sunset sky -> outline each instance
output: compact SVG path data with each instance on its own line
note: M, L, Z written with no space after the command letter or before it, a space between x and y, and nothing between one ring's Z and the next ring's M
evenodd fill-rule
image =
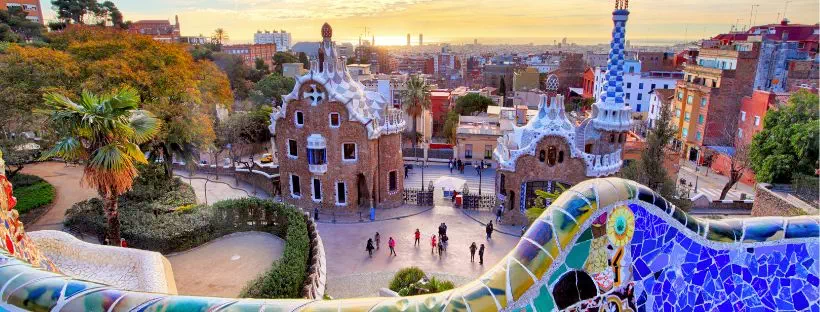
M153 19L173 19L175 13L179 15L183 35L210 35L216 27L225 28L232 42L249 42L257 30L284 29L292 33L294 41L319 41L321 25L326 21L334 27L334 40L354 42L368 30L367 39L375 35L377 45L405 45L407 33L411 33L413 45L417 42L419 33L423 33L425 43L445 41L452 42L472 42L473 38L485 43L548 43L566 36L570 42L593 43L606 41L611 30L610 14L614 5L614 0L491 0L313 0L309 1L295 0L114 0L128 20ZM785 1L781 0L632 0L628 37L635 43L691 40L729 31L733 24L748 25L753 4L758 4L755 15L755 24L774 23L784 10ZM787 16L793 23L818 23L818 0L792 0L788 5ZM41 0L47 9L51 0ZM55 13L46 11L46 18L53 17Z

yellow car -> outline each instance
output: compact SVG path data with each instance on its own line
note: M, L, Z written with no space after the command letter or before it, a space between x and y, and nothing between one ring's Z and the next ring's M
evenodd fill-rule
M260 162L263 163L270 163L273 161L272 154L266 153L267 154L262 154L264 155L260 158Z

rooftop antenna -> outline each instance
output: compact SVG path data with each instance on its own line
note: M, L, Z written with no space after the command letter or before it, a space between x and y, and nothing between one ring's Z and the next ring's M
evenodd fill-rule
M793 2L791 1L793 0L785 0L783 14L783 19L786 19L787 14L785 13L787 12L789 3Z
M749 28L750 30L752 26L753 28L753 17L755 10L755 8L761 6L757 4L755 4L751 5L751 7L749 21Z

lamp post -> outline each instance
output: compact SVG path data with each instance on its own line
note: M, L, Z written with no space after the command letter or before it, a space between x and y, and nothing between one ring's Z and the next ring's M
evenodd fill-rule
M477 170L479 177L479 187L478 194L481 195L482 195L482 180L483 170L486 169L486 165L483 160L482 160L480 164L473 165L475 166L473 167Z

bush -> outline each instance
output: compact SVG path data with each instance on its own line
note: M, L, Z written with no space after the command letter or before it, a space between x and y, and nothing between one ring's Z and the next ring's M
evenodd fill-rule
M15 188L14 194L18 201L15 207L20 215L22 215L35 209L51 204L55 197L55 190L53 186L47 182L36 176L17 173L11 180Z
M441 292L455 288L454 282L436 279L435 277L428 279L425 273L417 267L408 267L397 272L390 284L390 289L397 292L400 296L411 296Z
M389 288L393 291L397 292L406 287L423 279L426 275L420 268L416 267L409 267L401 270L396 273L393 279L390 284Z

